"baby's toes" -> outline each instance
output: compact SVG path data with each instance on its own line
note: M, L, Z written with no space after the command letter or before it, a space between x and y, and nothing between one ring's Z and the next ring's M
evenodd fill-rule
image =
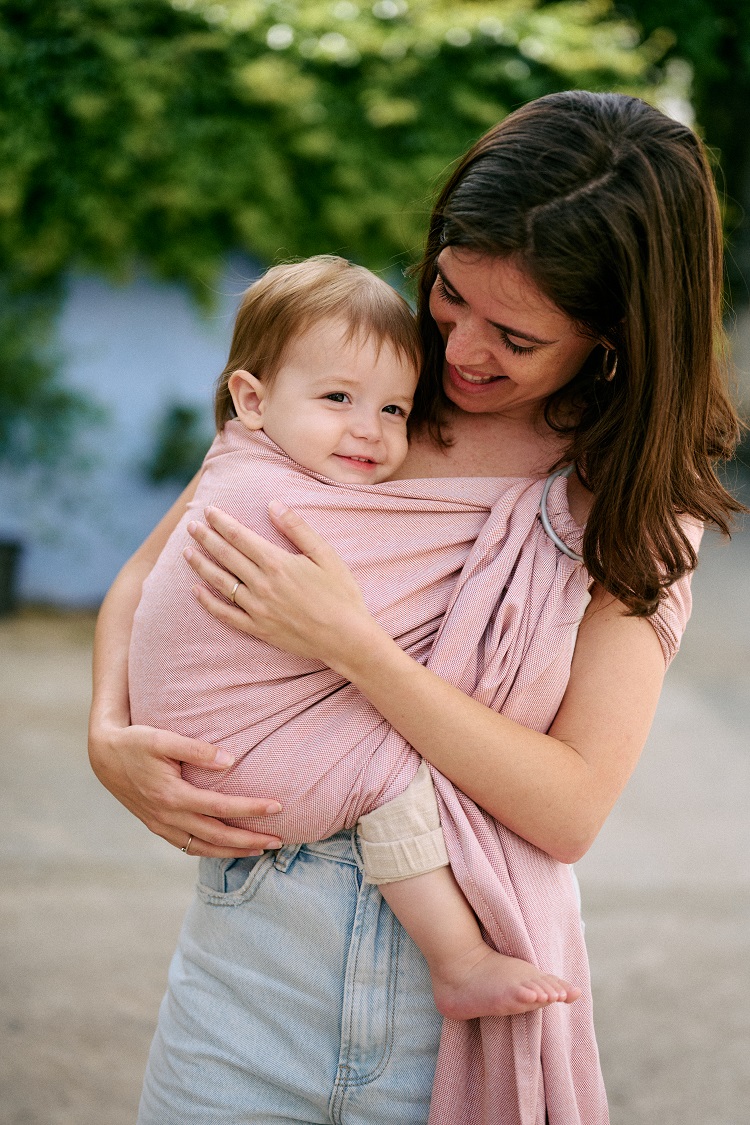
M569 1004L574 1002L582 996L582 991L579 987L564 981L562 981L566 993L565 1002Z
M534 978L525 981L521 984L517 986L516 993L518 999L525 1003L536 1006L545 1006L554 1001L555 997L552 990L547 982L543 979Z
M581 994L581 990L563 979L551 975L546 978L556 993L556 1001L570 1003L579 998Z
M555 976L547 974L543 976L541 984L550 1002L563 1001L567 995L567 991L569 987L566 982Z
M540 982L536 980L532 979L518 983L515 987L515 999L520 1002L527 1004L538 1004L548 1002L547 992Z

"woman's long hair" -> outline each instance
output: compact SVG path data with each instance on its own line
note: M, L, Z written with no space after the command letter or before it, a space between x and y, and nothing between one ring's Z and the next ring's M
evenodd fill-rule
M722 232L714 182L702 145L692 131L634 97L576 91L543 97L514 112L479 140L460 162L435 205L419 279L419 320L425 348L425 363L412 417L442 443L449 404L443 390L444 345L427 307L440 251L448 246L513 259L547 297L591 337L617 349L617 370L610 382L601 377L607 346L597 344L579 374L546 402L546 421L570 439L563 460L572 460L594 498L584 537L583 556L591 576L637 615L653 614L666 587L696 566L696 556L679 520L686 514L728 532L731 516L743 508L716 479L715 461L732 456L740 426L726 391L726 354L722 323Z

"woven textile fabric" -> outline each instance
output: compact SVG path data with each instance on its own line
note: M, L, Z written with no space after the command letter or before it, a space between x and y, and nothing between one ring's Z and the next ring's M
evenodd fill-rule
M190 593L196 579L181 553L192 542L185 525L214 504L288 550L290 545L270 525L267 503L274 498L289 504L332 544L354 572L371 612L409 654L484 704L539 732L549 729L566 689L576 632L590 581L584 567L558 551L537 518L543 481L520 478L455 478L393 482L374 486L338 485L300 468L262 433L251 433L232 420L210 449L195 497L146 582L134 624L130 658L131 719L223 745L233 753L236 764L222 775L185 767L184 774L192 783L225 792L278 797L284 807L280 816L236 822L277 834L288 843L313 842L355 825L360 816L403 792L422 760L354 687L321 664L292 656L223 626L204 612ZM605 1125L608 1115L593 1028L587 958L570 870L499 824L433 768L441 819L453 871L493 947L579 984L584 994L574 1005L555 1004L534 1013L475 1021L445 1021L431 1106L430 1125L545 1125L545 1112L550 1125ZM689 583L677 583L654 622L667 662L673 654L690 610ZM568 512L566 480L555 480L546 507L555 533L578 552L583 532Z

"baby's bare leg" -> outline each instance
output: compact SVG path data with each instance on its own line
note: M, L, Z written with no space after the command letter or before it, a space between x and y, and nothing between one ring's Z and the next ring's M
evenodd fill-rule
M581 994L580 989L555 976L543 973L528 962L498 953L484 942L475 916L457 883L450 867L442 867L428 873L380 885L381 892L394 913L425 956L431 973L436 1006L443 1016L455 1019L468 1019L492 1015L511 1015L533 1010L555 1002L573 1003Z

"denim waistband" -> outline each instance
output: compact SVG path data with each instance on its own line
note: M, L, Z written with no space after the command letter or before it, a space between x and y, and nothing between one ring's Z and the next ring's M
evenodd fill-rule
M311 843L294 845L285 845L277 851L274 866L281 871L286 870L296 857L300 851L306 851L312 854L331 861L347 863L363 871L363 864L358 842L356 829L349 829L338 833L325 840Z

